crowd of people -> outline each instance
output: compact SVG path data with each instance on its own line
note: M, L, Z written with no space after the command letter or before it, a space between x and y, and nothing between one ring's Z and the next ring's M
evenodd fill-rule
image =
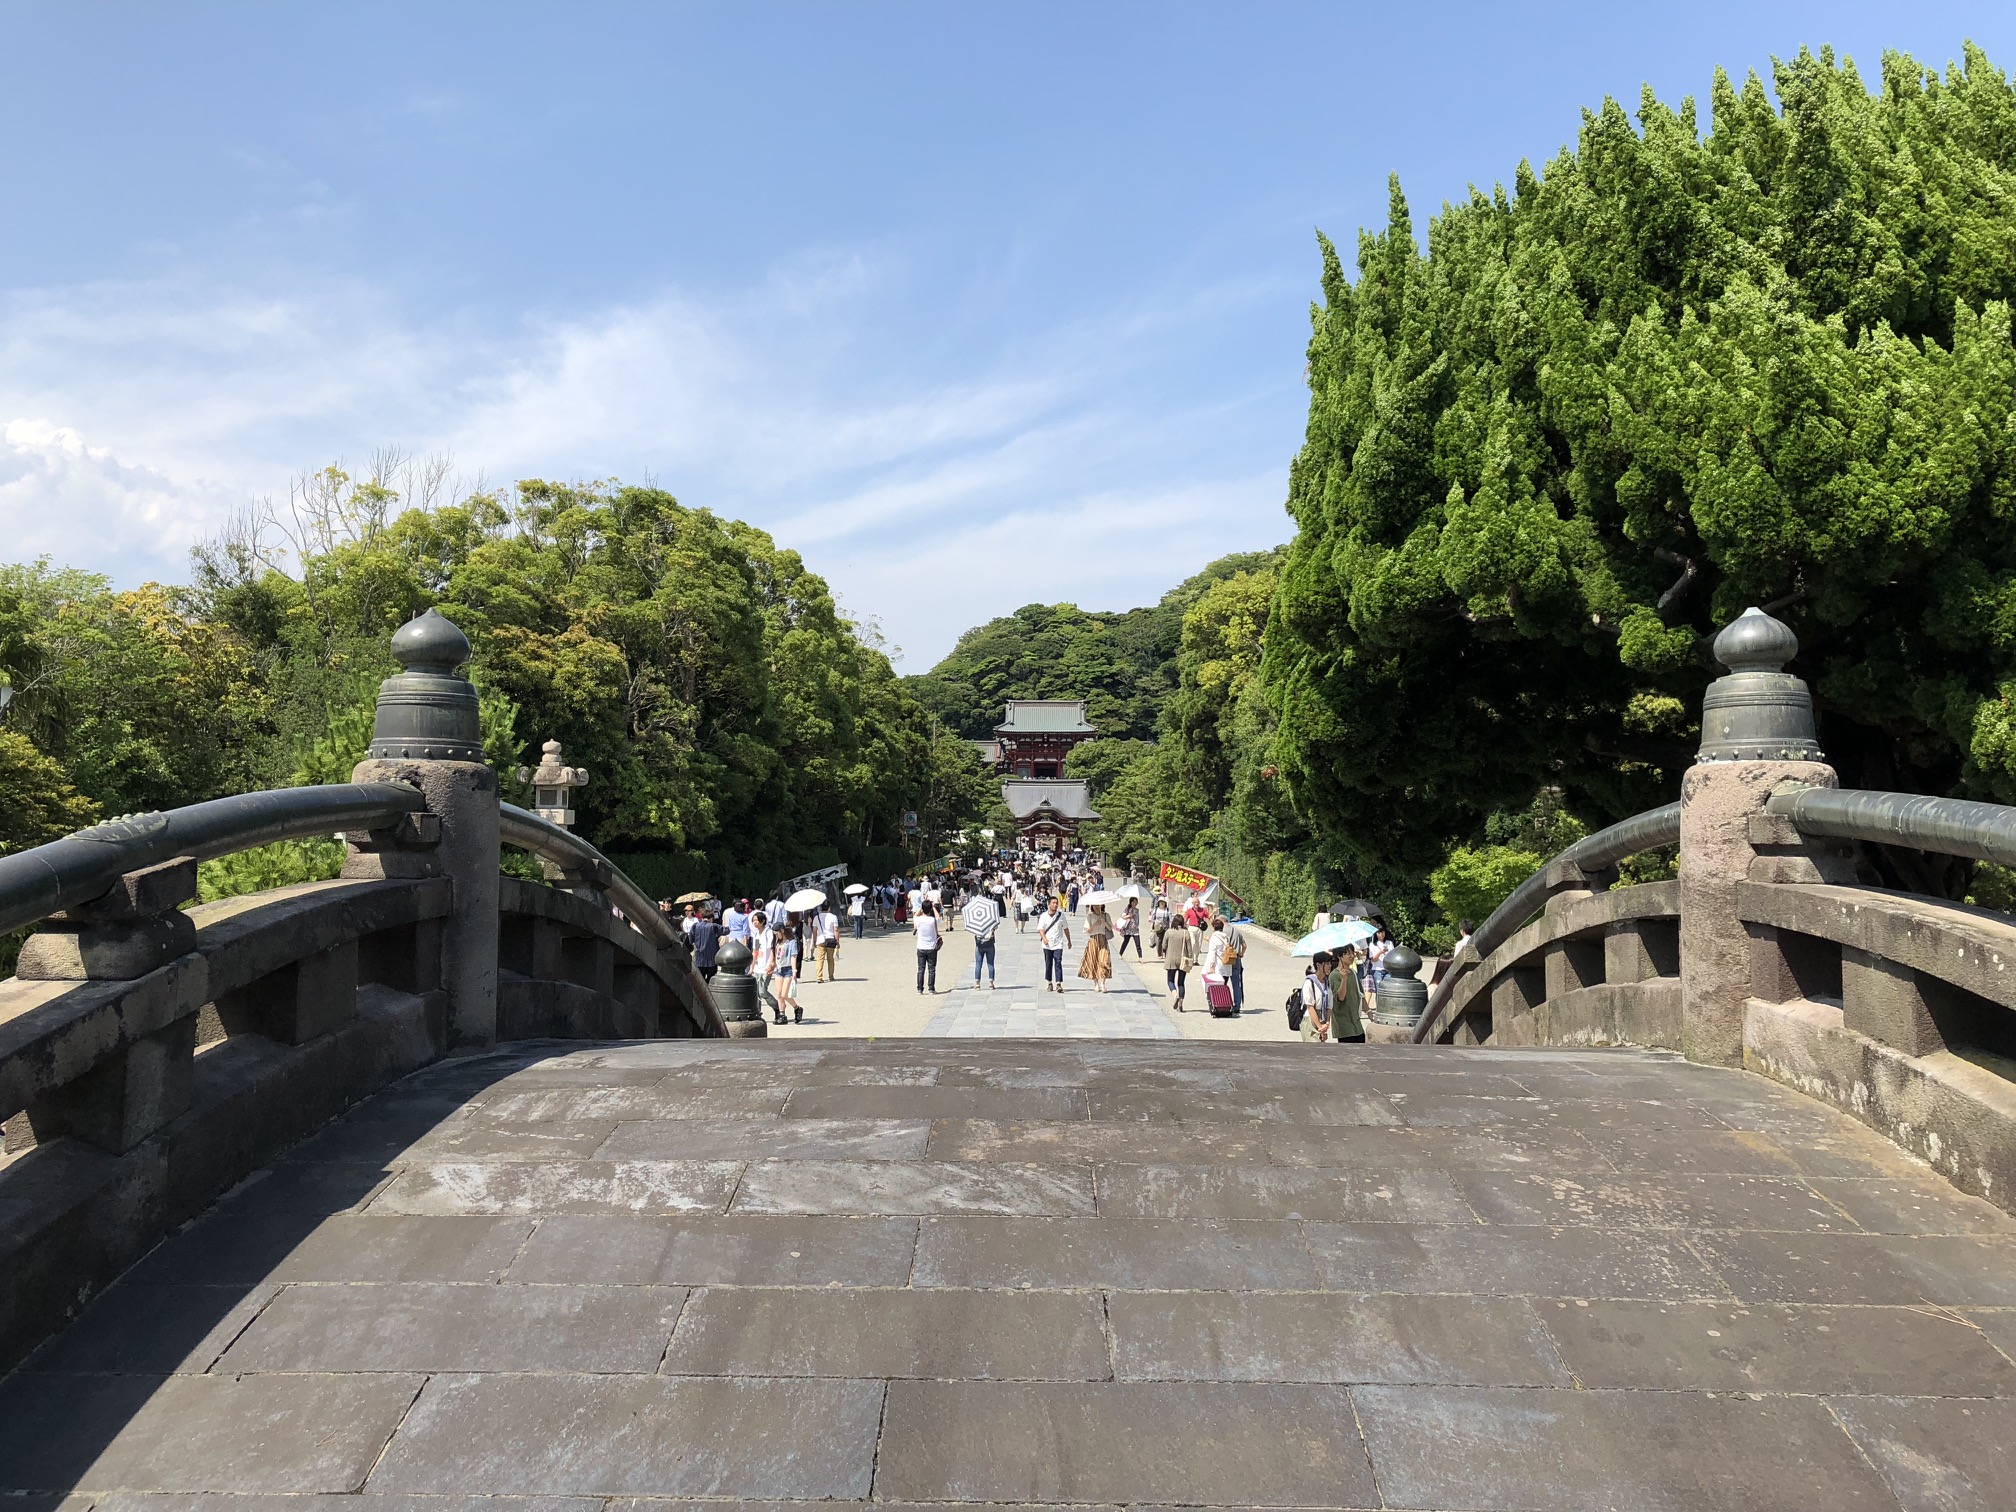
M1022 852L991 857L974 866L850 887L841 901L824 896L815 907L793 910L782 890L769 898L660 902L668 915L677 908L700 975L711 980L719 969L720 952L731 940L746 948L759 997L777 1026L803 1022L802 985L836 981L843 938L863 939L869 924L910 933L915 955L914 989L922 997L939 993L939 959L957 933L966 933L973 947L970 988L995 990L998 934L1007 928L1038 935L1045 993L1065 992L1066 952L1077 951L1076 976L1104 994L1118 960L1131 948L1141 961L1151 947L1163 971L1168 1004L1176 1012L1191 1011L1190 980L1195 973L1210 1011L1235 1015L1245 1010L1247 935L1239 922L1197 896L1173 901L1134 883L1108 893L1099 856ZM1349 946L1314 956L1288 1006L1290 1027L1307 1042L1364 1043L1364 1004L1375 996L1393 940L1382 925L1363 947Z

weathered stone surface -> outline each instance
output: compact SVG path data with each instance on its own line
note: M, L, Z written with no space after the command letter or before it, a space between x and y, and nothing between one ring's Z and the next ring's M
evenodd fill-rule
M1104 1217L1223 1221L1298 1219L1345 1221L1468 1222L1474 1216L1448 1174L1403 1168L1384 1172L1364 1172L1346 1168L1176 1165L1111 1165L1097 1169L1098 1210Z
M733 1162L701 1161L552 1161L442 1162L407 1169L371 1204L373 1214L435 1215L547 1215L602 1212L686 1212L723 1210L734 1191L742 1168Z
M381 1371L650 1373L658 1367L685 1299L684 1289L650 1286L394 1285L290 1285L268 1304L217 1364L220 1372L358 1372Z
M815 1086L794 1090L784 1108L789 1117L824 1119L964 1119L1083 1120L1086 1116L1086 1093L1081 1089L1066 1087L1003 1090L994 1088L899 1085Z
M1596 1392L1367 1386L1352 1393L1387 1504L1394 1507L1535 1512L1806 1512L1823 1507L1840 1512L1895 1512L1890 1494L1816 1399L1783 1398L1754 1401L1696 1393Z
M1309 1246L1326 1285L1338 1290L1677 1299L1720 1296L1724 1289L1677 1235L1596 1229L1468 1225L1338 1224L1305 1224Z
M1219 1289L1308 1289L1318 1285L1300 1227L1287 1223L1205 1224L1098 1218L936 1218L922 1222L914 1277L915 1285L1159 1289L1192 1287Z
M564 1282L591 1279L627 1284L791 1286L901 1286L909 1279L919 1225L915 1218L732 1215L707 1219L649 1218L625 1216L565 1216L543 1220L509 1273L513 1281Z
M933 1379L1101 1380L1111 1375L1098 1296L1014 1291L790 1290L727 1288L696 1293L666 1355L662 1373L675 1375L919 1377Z
M1861 1179L1815 1178L1808 1183L1817 1193L1849 1215L1861 1227L1872 1232L1899 1234L1989 1234L2016 1235L2016 1218L1982 1200L1960 1194L1927 1172L1905 1179Z
M733 1200L736 1212L884 1215L956 1214L961 1213L1056 1215L1092 1213L1095 1205L1090 1174L1079 1170L991 1163L868 1161L806 1161L751 1164Z
M1824 1394L1833 1392L1954 1396L2016 1396L2016 1368L1998 1352L1980 1330L1961 1318L1909 1307L1746 1306L1727 1303L1658 1303L1600 1300L1583 1303L1544 1301L1537 1304L1541 1320L1558 1344L1561 1358L1586 1387L1673 1391L1690 1390Z
M1607 1177L1464 1171L1455 1184L1474 1212L1487 1223L1670 1229L1774 1229L1805 1232L1853 1230L1859 1226L1845 1212L1800 1181L1779 1177L1652 1173Z
M1570 1381L1530 1304L1522 1299L1452 1297L1342 1296L1327 1294L1115 1293L1107 1297L1119 1379L1260 1381L1531 1386L1567 1386Z
M339 1216L317 1223L303 1215L277 1215L237 1222L220 1212L159 1247L129 1274L129 1280L143 1284L255 1283L262 1281L403 1281L486 1282L499 1280L532 1231L532 1222L522 1219Z
M777 1115L791 1094L790 1087L737 1085L708 1090L687 1086L666 1087L656 1084L578 1087L564 1086L502 1092L482 1102L481 1115L487 1119L510 1122L605 1120L714 1119Z
M373 1491L458 1494L543 1493L725 1497L866 1498L873 1474L884 1386L873 1381L700 1379L549 1375L545 1376L438 1376L430 1380L372 1478Z
M52 1506L115 1439L120 1475L67 1512L335 1512L334 1495L367 1512L565 1512L766 1506L1052 1505L1505 1508L1891 1507L1893 1484L1907 1505L2007 1506L2002 1413L2016 1387L2016 1224L1947 1188L1872 1131L1780 1084L1651 1054L1380 1048L1320 1057L1295 1044L829 1044L525 1047L431 1067L301 1145L164 1246L0 1392L0 1468L20 1441L61 1474L32 1493ZM309 1048L206 1051L199 1087L243 1088ZM0 1171L0 1257L28 1175L81 1152L63 1140ZM1039 1116L931 1119L939 1099L1035 1107ZM228 1417L250 1446L234 1461L205 1391L254 1390ZM879 1102L880 1112L803 1118L799 1094ZM132 1161L100 1153L73 1174L102 1183ZM192 1444L211 1454L210 1481L182 1480ZM194 1423L188 1434L159 1426L157 1398ZM327 1096L298 1070L289 1097ZM193 1500L213 1480L240 1500Z
M1830 1398L1829 1405L1847 1431L1875 1465L1906 1512L2000 1512L2016 1504L2016 1460L2009 1448L2016 1440L2016 1401L1962 1402L1901 1398Z
M813 1159L818 1160L915 1160L924 1157L932 1126L929 1120L860 1119L828 1120L789 1118L762 1119L751 1117L724 1123L709 1119L668 1119L619 1123L598 1153L602 1159L669 1158L743 1160Z
M398 1375L344 1376L47 1376L22 1373L0 1384L0 1490L89 1492L143 1489L253 1493L341 1492L358 1490L413 1400L422 1378Z
M21 1367L24 1371L109 1374L198 1374L205 1373L279 1289L275 1286L152 1286L120 1284L96 1298L66 1330L35 1353Z
M1696 1233L1690 1241L1737 1298L1751 1302L1801 1302L1882 1305L1939 1304L1989 1306L2016 1306L2016 1239L1985 1237L1751 1233Z
M1259 1133L1222 1125L1196 1130L1134 1125L1006 1120L943 1119L934 1125L927 1153L934 1159L961 1161L996 1160L1014 1162L1122 1162L1217 1165L1236 1163L1268 1163L1275 1140L1274 1132Z
M1345 1389L1332 1386L1206 1383L1044 1384L894 1381L890 1390L876 1489L893 1498L923 1501L1085 1502L1148 1499L1242 1506L1377 1506L1378 1499Z

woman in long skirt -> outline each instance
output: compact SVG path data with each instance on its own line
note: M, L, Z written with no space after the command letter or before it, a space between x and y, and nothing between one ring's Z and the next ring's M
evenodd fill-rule
M1089 905L1086 918L1087 942L1077 976L1093 983L1095 991L1103 993L1107 990L1105 985L1112 972L1111 943L1113 935L1113 925L1103 904Z

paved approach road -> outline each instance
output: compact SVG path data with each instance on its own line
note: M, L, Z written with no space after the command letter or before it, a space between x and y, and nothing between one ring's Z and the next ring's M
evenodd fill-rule
M0 1489L94 1511L671 1512L677 1502L1360 1508L1861 1512L2016 1505L2016 1223L1949 1188L1856 1123L1762 1079L1651 1054L1050 1039L779 1040L522 1047L417 1073L310 1140L148 1257L0 1388Z

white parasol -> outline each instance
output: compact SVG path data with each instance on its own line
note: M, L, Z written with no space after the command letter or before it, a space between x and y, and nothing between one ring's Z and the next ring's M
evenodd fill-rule
M1080 895L1080 906L1110 905L1122 901L1122 894L1102 889Z
M1129 880L1116 889L1118 896L1145 900L1150 897L1150 892L1143 884Z
M844 893L851 896L865 894L871 890L865 884L853 883L843 889Z
M790 895L785 901L786 909L792 912L801 912L823 906L827 899L823 891L813 888L804 888Z

